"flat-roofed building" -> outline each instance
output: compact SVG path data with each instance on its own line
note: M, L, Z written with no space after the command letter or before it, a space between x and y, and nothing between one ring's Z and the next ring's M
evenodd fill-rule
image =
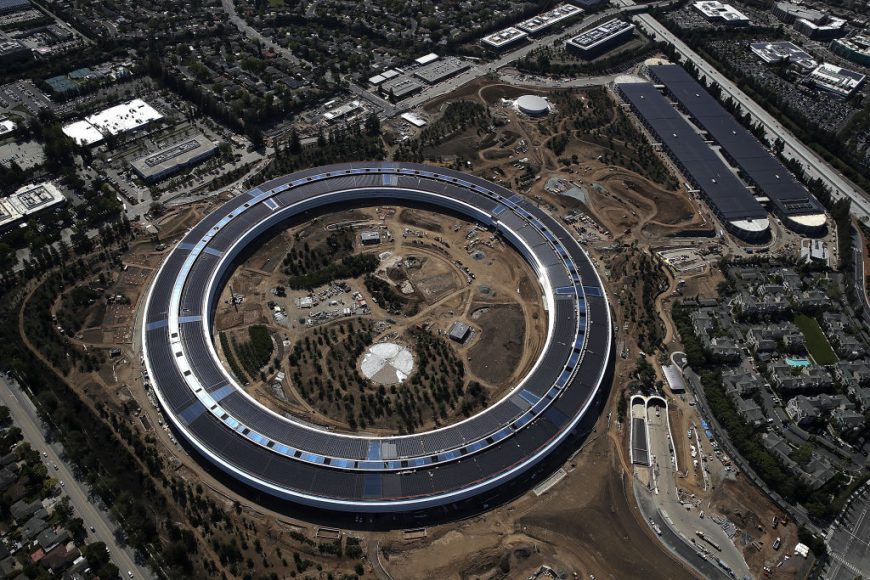
M360 233L360 240L363 245L376 245L380 243L380 233L375 230L365 230Z
M814 22L804 19L798 19L795 23L795 29L811 39L820 40L824 40L836 38L845 35L847 31L846 26L846 21L843 19L830 17L822 22Z
M676 65L656 65L647 67L649 74L658 83L665 86L668 94L691 119L693 123L707 133L707 137L719 146L719 153L739 170L740 177L753 187L753 194L764 200L785 226L799 233L815 237L823 235L827 230L827 216L821 204L795 177L789 170L769 149L744 127L695 79L683 67Z
M30 49L18 40L10 37L4 33L0 31L0 63L7 64L21 61L28 60L32 57Z
M0 14L7 14L30 9L32 6L30 0L0 0Z
M406 112L402 113L400 117L404 120L410 123L417 128L421 128L427 125L427 122L422 116L415 112Z
M708 21L725 24L731 26L745 26L751 21L746 15L739 11L729 4L724 4L716 0L704 0L693 4L694 8L700 12Z
M448 332L448 337L452 340L461 344L467 341L471 333L471 329L469 325L461 321L455 321L451 326Z
M90 145L102 141L106 135L119 135L142 127L154 121L162 119L163 115L141 99L134 99L130 101L114 106L87 117L83 120L71 123L62 128L63 132L81 145Z
M870 67L870 36L861 35L857 35L846 39L837 39L831 42L831 50L835 53L861 65Z
M818 63L812 56L797 45L788 41L776 41L772 42L758 42L750 44L750 50L760 58L764 63L771 64L786 62L793 64L805 70L810 70L818 66Z
M215 155L218 150L218 146L202 134L199 134L134 160L131 165L135 172L147 183L153 183L169 177L185 169L193 166Z
M419 92L423 89L423 85L415 79L403 76L383 82L379 87L381 93L394 101L398 101L411 96Z
M811 72L807 78L813 85L820 89L837 95L846 98L852 95L864 82L866 77L860 73L828 63L823 63Z
M66 202L66 198L55 185L49 182L25 185L9 196L0 199L0 230L6 230L34 215Z
M515 45L528 39L527 33L515 27L510 27L484 37L481 40L482 44L486 47L499 51Z
M688 181L688 187L697 190L726 229L741 239L752 241L762 241L770 236L770 225L766 211L747 188L690 124L656 88L652 83L627 80L616 84L617 90Z
M580 34L570 39L565 43L568 49L586 59L595 58L608 50L625 42L633 35L635 25L619 19L613 19Z
M772 12L783 23L793 25L795 29L812 39L831 39L846 35L846 23L844 19L834 17L827 12L800 4L786 1L775 2Z
M429 53L425 55L418 58L413 61L418 65L423 66L431 63L439 59L439 55L435 53Z
M539 34L558 23L563 23L582 14L583 10L571 4L562 4L549 11L540 14L518 24L517 27L530 35Z
M456 57L451 57L444 59L435 61L414 71L413 75L429 84L435 84L452 77L470 68L470 64Z
M362 103L358 100L352 100L342 105L330 109L323 113L324 120L330 123L343 119L345 117L362 109Z
M17 126L15 122L11 120L3 117L0 121L0 136L13 132Z
M606 0L569 0L572 4L577 6L585 10L590 10L596 8L601 5L606 3Z

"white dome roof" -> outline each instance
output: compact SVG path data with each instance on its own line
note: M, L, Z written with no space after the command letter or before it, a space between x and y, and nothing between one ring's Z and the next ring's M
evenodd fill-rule
M545 98L535 95L522 95L515 102L516 107L522 112L531 115L544 115L548 113L550 108L549 104Z

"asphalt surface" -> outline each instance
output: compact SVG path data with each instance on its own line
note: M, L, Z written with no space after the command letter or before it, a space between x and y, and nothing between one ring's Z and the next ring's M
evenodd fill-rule
M866 484L854 494L852 501L848 504L832 526L826 541L831 558L829 563L822 575L826 578L840 580L850 580L860 576L865 578L870 576L870 484Z
M870 300L867 295L865 284L866 277L863 252L864 244L863 237L858 229L852 226L851 230L852 240L852 247L854 263L854 275L853 279L855 287L855 294L859 297L863 313L866 321L870 321Z
M687 510L681 502L677 493L676 473L669 444L670 435L665 410L661 409L659 415L650 407L647 416L647 421L650 439L649 444L650 452L655 462L656 491L651 498L662 518L667 515L667 525L689 545L693 538L712 553L708 556L709 560L719 557L734 571L738 578L746 577L750 572L739 550L724 532L722 528L708 517L700 518L700 512L703 508ZM703 541L695 537L695 531L702 531L707 537L712 539L722 548L722 552L715 551ZM690 467L681 466L684 470ZM696 554L698 560L702 559Z
M669 551L696 571L702 578L711 579L725 579L729 578L725 572L706 557L702 557L697 550L690 545L688 541L675 532L668 522L661 514L655 505L650 493L635 482L634 489L635 499L642 515L648 522L652 520L662 532L658 537L659 542Z
M111 560L119 567L121 577L128 577L128 571L132 571L136 578L154 578L153 574L146 568L137 564L132 549L117 542L114 531L118 527L112 523L108 513L98 508L88 499L89 493L87 486L82 482L77 481L73 475L71 466L62 459L63 453L60 443L47 444L41 421L32 402L17 384L0 375L0 402L7 407L16 426L20 428L24 439L38 452L48 467L51 476L63 482L62 493L68 496L77 514L81 517L88 532L88 541L102 541L109 549Z
M863 219L870 219L870 199L867 194L835 169L811 149L799 140L771 115L751 99L721 73L708 63L649 14L637 14L632 18L656 37L669 43L686 59L694 64L702 74L715 81L726 95L730 97L761 124L769 138L779 138L785 143L783 155L801 162L808 177L819 179L831 189L835 197L849 197L852 201L852 213Z

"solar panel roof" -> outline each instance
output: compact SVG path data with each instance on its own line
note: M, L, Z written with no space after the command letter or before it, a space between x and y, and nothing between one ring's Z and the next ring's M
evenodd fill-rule
M769 198L777 211L785 215L815 214L824 212L820 204L779 160L753 135L738 122L734 117L680 65L656 65L649 67L649 72L655 79L666 87L669 93L680 105L722 148L725 154L761 192Z
M703 191L720 216L725 220L764 219L768 214L747 188L735 175L689 123L685 120L651 83L628 83L619 85L620 91L642 117L661 142L681 164L688 177Z

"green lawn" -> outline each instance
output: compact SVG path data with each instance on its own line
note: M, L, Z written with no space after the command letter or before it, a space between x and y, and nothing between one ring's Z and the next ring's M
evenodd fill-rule
M817 364L824 365L829 365L837 362L838 358L825 336L816 319L800 314L794 315L793 321L801 331L805 339L807 348L810 355Z

